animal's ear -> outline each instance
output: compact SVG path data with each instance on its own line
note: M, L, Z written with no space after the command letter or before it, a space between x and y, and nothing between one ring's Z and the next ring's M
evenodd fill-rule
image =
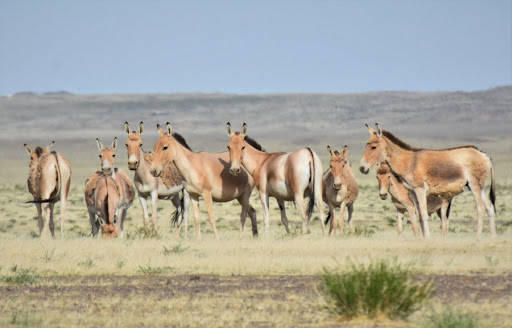
M368 129L369 133L372 135L376 135L376 131L367 124L365 124Z
M342 157L346 164L347 162L348 164L348 158L349 152L348 147L349 146L345 145L342 151Z
M98 138L96 138L97 145L99 150L102 151L104 148L105 150L105 148L101 142L100 142Z
M168 121L166 124L166 133L168 136L172 136L172 130L173 130L171 125Z
M160 136L161 136L165 135L165 133L163 129L160 125L161 124L157 124L157 128L159 132Z
M247 124L245 123L243 123L242 129L240 134L241 134L242 137L245 137L247 132Z
M376 134L379 138L382 137L382 131L378 124L379 123L375 123L376 129L376 131L377 129Z
M230 122L229 122L226 124L228 136L231 137L233 135L232 128Z
M117 147L117 137L115 137L113 141L111 146L114 151Z
M138 129L138 134L140 135L142 134L144 130L144 126L143 122L140 122Z
M32 155L32 150L29 145L25 144L24 145L25 148L29 154L30 155Z
M124 126L125 132L128 134L130 134L130 127L128 123L126 122L125 121Z
M327 150L330 156L333 156L333 152L329 145L327 146Z
M43 151L44 154L50 153L50 150L52 146L53 146L55 142L53 140L51 143L47 145Z

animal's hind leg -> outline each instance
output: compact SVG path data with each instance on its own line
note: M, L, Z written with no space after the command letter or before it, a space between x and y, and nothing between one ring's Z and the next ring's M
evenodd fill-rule
M302 234L307 234L308 232L308 219L307 214L305 209L305 205L303 195L299 193L300 194L295 194L295 200L300 211L302 218Z
M409 215L410 220L412 228L413 231L415 236L417 237L420 235L420 231L418 230L417 219L417 206L415 205L411 206L407 206L407 208L406 209ZM423 229L423 227L420 228Z
M51 203L50 206L50 215L49 226L51 233L52 239L54 236L54 222L53 218L54 214L54 203Z
M484 188L482 188L481 195L482 198L484 202L489 218L489 229L490 233L493 238L496 236L495 222L495 213L494 208L490 201L486 196L484 193Z
M177 212L178 210L179 212L181 205L181 201L178 192L171 197L171 201L175 207ZM183 222L183 217L180 223L178 218L177 217L178 222L176 222L176 226L174 234L175 238L180 238L180 234L181 226ZM172 225L173 221L172 223L171 221L171 227ZM182 211L183 213L183 208Z
M125 208L123 208L122 211L121 219L119 224L120 228L120 232L119 234L120 238L123 238L124 236L124 224L127 214L127 209Z
M256 212L255 210L249 202L248 205L248 214L251 220L252 226L252 231L253 237L257 237L259 235L257 225L257 221Z
M288 235L290 233L288 220L286 215L285 202L282 200L277 200L278 205L280 210L281 217L281 221L285 228Z
M188 235L188 222L189 212L190 196L188 192L184 189L182 191L183 196L182 201L183 206L182 211L182 225L184 225L184 238L187 239Z
M403 224L404 212L397 210L397 225L398 235L400 236L402 234L403 230Z
M440 217L441 221L441 231L443 236L445 236L447 234L448 230L448 223L447 210L450 202L443 199L441 207L438 212L438 216Z
M97 223L96 222L95 214L89 210L88 210L90 221L92 232L92 236L95 237L98 233L99 227Z
M354 204L352 203L347 206L348 210L348 220L349 226L352 232L354 229L352 220L352 216L354 208Z
M35 205L37 210L38 216L38 223L40 237L43 228L43 224L42 209L42 205L40 203L36 203Z
M320 226L321 224L322 232L323 236L325 236L325 230L324 217L323 206L322 201L317 198L315 200L317 208L319 212ZM312 195L311 197L313 197Z
M478 216L477 227L477 238L480 238L483 227L483 217L486 210L486 207L484 201L482 197L482 191L483 189L474 178L468 181L468 182L470 189L473 194L475 200L477 211Z

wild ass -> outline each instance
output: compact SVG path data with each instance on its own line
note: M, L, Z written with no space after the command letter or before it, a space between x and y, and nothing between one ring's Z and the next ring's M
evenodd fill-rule
M60 237L63 238L64 228L63 224L70 184L71 168L67 159L61 154L50 150L54 143L53 140L48 146L43 149L37 146L34 152L27 144L23 144L31 157L29 165L30 169L27 182L29 191L35 199L26 203L34 203L38 213L38 222L40 237L45 239L49 229L53 238L54 234L54 225L53 218L54 204L60 200ZM44 204L45 218L43 223L42 210L42 204Z
M387 199L388 192L391 195L392 201L397 210L397 220L398 236L403 232L403 218L406 211L408 212L413 231L417 237L419 233L416 220L417 214L416 206L414 202L414 194L404 186L392 172L387 164L384 162L379 165L377 172L377 178L379 185L379 194L382 200ZM443 206L447 207L446 214L447 222L442 222L441 227L442 233L446 234L448 227L448 221L451 203L451 200L445 200L437 196L429 195L427 198L427 204L428 214L430 217L432 213L436 212L442 221L442 208Z
M110 175L106 175L102 172L98 171L87 179L85 183L85 199L87 206L91 224L93 237L97 236L100 226L103 238L116 238L119 233L118 225L119 218L124 206L121 188L121 179L115 179Z
M353 230L352 217L354 203L358 195L358 185L356 180L348 157L349 151L346 145L341 152L337 151L332 151L328 145L327 149L330 156L330 168L324 175L322 180L323 184L322 194L323 200L329 207L329 214L326 219L326 224L331 219L329 234L334 230L334 236L336 236L336 229L338 224L335 217L336 208L340 207L339 225L341 237L343 235L344 219L344 208L348 207L348 223L351 230Z
M266 153L255 148L246 141L247 124L243 124L241 132L232 132L231 125L227 122L227 131L230 138L228 145L230 166L229 171L233 176L239 176L245 169L253 177L259 192L261 202L264 210L265 222L265 235L269 237L269 197L276 197L281 211L281 220L288 234L289 229L284 207L284 201L295 201L301 213L302 219L302 233L307 234L308 223L316 203L319 212L322 231L325 236L325 230L323 216L321 187L322 181L322 166L320 160L314 151L309 148L302 148L290 153L279 152L273 153ZM304 197L309 197L310 201L306 211L304 204Z
M495 184L494 169L490 158L474 146L464 146L440 150L430 150L411 147L387 131L383 130L376 123L376 131L367 125L371 136L367 142L365 151L360 162L360 169L362 173L367 174L373 165L386 162L394 173L403 181L406 187L414 191L415 198L424 237L428 238L430 234L428 222L427 196L432 195L438 196L444 199L451 199L456 195L463 192L465 186L469 187L475 199L478 214L477 239L481 235L484 213L487 209L491 236L495 238ZM486 198L483 188L490 170L491 176L490 201ZM442 211L442 221L446 222L446 211Z
M171 124L167 123L165 132L158 123L157 126L160 136L154 147L154 159L150 169L154 176L159 176L169 163L173 163L184 178L183 185L189 193L192 201L194 212L196 238L200 239L199 212L199 197L203 197L207 207L210 222L216 239L218 239L212 202L225 202L236 199L242 207L239 237L243 235L243 230L247 214L251 217L252 225L252 231L254 236L258 235L255 211L249 203L250 196L254 187L254 179L244 170L240 170L239 175L235 177L229 173L229 153L225 152L216 154L205 152L194 153L179 143L173 135Z
M124 223L127 213L128 208L132 205L135 194L135 189L133 184L126 171L120 168L115 168L114 163L115 151L117 147L117 138L114 139L110 148L107 148L96 138L97 145L100 152L99 156L103 175L112 177L116 181L118 186L122 204L122 207L120 213L121 216L117 223L118 225L118 231L121 238L124 234Z
M143 211L143 218L146 231L149 224L149 218L147 198L151 196L152 206L152 220L154 229L157 230L157 205L158 199L166 200L170 199L174 204L176 211L172 221L178 225L175 234L179 236L181 226L184 222L184 235L187 239L188 225L188 211L190 199L188 192L183 188L183 177L172 163L166 167L161 177L157 178L151 175L150 169L154 154L144 152L142 148L143 143L141 137L144 130L144 125L141 121L137 130L131 130L129 124L125 122L125 132L129 135L126 143L128 158L128 166L130 170L135 171L134 179L135 185L138 191L138 195ZM186 142L181 136L177 136L185 148L190 149ZM181 202L179 194L182 190L183 196ZM181 220L177 219L181 212Z

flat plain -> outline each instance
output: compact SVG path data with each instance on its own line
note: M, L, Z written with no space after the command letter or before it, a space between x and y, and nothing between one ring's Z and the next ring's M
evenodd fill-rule
M1 130L0 219L0 326L78 326L138 327L142 326L317 327L421 327L428 312L448 306L478 314L484 327L512 326L511 296L512 292L512 140L509 131L512 120L512 86L481 91L437 93L387 92L350 95L225 95L221 94L123 95L20 94L0 98L0 110L5 124ZM100 166L95 138L108 145L116 135L119 140L117 166L127 170L123 125L126 120L134 127L144 120L144 149L150 150L157 138L156 123L171 122L176 131L183 135L194 150L224 151L228 140L224 123L230 121L236 130L246 121L249 134L269 151L290 151L301 146L311 146L327 166L327 145L339 150L347 143L360 191L354 214L356 231L341 238L322 237L318 213L313 214L308 235L300 235L300 214L291 202L286 205L292 233L287 236L280 222L277 203L272 198L270 237L252 238L249 220L242 238L238 239L240 206L234 202L213 205L221 240L214 239L205 208L201 202L201 241L195 240L192 216L189 221L188 238L177 239L169 219L175 207L168 201L159 201L159 232L144 233L141 206L137 199L128 211L125 239L105 240L92 238L83 195L84 180ZM448 237L441 237L437 215L431 218L432 239L426 240L415 238L408 223L402 236L397 236L395 211L390 200L379 199L375 170L364 176L357 168L368 134L364 124L377 123L411 145L429 148L446 148L463 144L475 144L493 159L497 176L497 238L490 239L485 217L483 238L475 240L476 214L474 200L468 190L453 200ZM366 263L376 259L387 259L412 266L415 280L433 279L437 290L432 302L404 321L358 319L344 322L322 310L322 299L317 290L322 268L345 270L348 261ZM54 149L69 157L73 171L65 224L65 238L42 241L38 238L36 207L23 203L31 198L26 185L29 158L22 143L44 146L54 140ZM263 230L261 203L255 191L250 199L257 212L260 234Z

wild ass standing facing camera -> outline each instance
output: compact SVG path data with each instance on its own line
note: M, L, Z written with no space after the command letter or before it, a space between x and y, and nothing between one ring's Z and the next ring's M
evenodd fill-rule
M387 164L382 162L377 170L377 177L379 185L379 195L384 201L387 197L388 193L391 195L392 201L397 210L397 220L398 236L403 232L403 218L406 211L409 213L409 217L414 234L418 237L419 233L416 220L417 212L414 200L414 194L404 186L392 172ZM448 221L451 203L451 200L444 200L438 196L428 195L427 200L428 216L437 211L438 216L442 221L442 216L443 206L445 206L446 216ZM444 223L441 224L442 233L445 234L444 227L448 228L448 222Z
M34 203L38 213L38 225L41 238L46 238L49 230L54 237L54 228L53 215L55 203L60 200L60 215L59 219L60 225L60 237L63 238L64 228L63 224L70 184L71 168L67 159L61 154L50 150L54 143L53 141L44 149L37 147L34 152L27 144L23 144L31 157L29 165L30 169L27 182L29 191L35 199L26 203ZM44 204L45 217L43 222L42 211L42 204Z
M230 140L227 146L229 150L230 173L234 176L238 176L245 169L253 177L258 188L265 216L265 235L269 237L269 197L275 197L278 201L281 212L281 220L288 234L289 232L288 221L284 212L284 201L295 201L301 213L302 219L302 233L306 234L308 230L308 222L315 205L318 207L322 231L325 236L322 203L322 165L316 153L309 148L302 148L290 153L279 152L275 153L266 153L255 148L245 140L247 130L247 126L244 122L241 132L232 132L231 125L227 122L227 130ZM303 197L309 197L310 201L306 211Z
M358 185L351 167L348 155L349 153L348 148L346 145L341 152L337 151L332 151L328 145L327 149L330 156L330 167L323 177L323 200L329 207L329 214L326 220L325 224L331 219L329 234L334 230L334 236L336 236L336 229L338 224L335 215L337 206L340 208L339 225L341 237L343 235L344 221L344 208L348 207L348 223L351 231L353 230L352 217L354 203L357 198L359 190Z
M86 185L86 197L89 197L88 206L92 206L93 193L99 179L103 176L109 176L113 178L117 186L122 206L119 212L120 216L116 222L119 237L123 237L124 233L124 223L127 213L128 208L132 205L135 194L134 186L126 171L115 167L114 163L115 151L117 147L117 138L114 139L110 148L107 148L96 138L97 145L100 152L99 156L100 160L101 170L90 176L87 180ZM89 211L91 221L92 219L91 211Z
M366 144L366 149L360 163L360 169L362 173L367 174L372 166L385 162L389 165L390 169L397 175L407 188L413 190L417 201L417 208L424 238L429 238L430 234L428 220L427 196L432 195L439 196L444 199L451 199L456 195L463 192L465 186L469 187L475 199L478 214L477 237L479 239L482 231L483 215L486 210L489 217L490 236L495 237L495 182L494 169L489 157L474 146L464 146L440 150L430 150L411 147L387 131L383 130L376 123L376 131L367 125L368 130L371 135ZM484 186L490 170L491 177L490 202L484 192ZM446 223L446 213L442 212L442 221Z
M135 187L138 189L138 196L142 207L145 230L148 230L149 218L147 199L151 196L152 206L152 220L154 229L157 230L157 205L158 199L166 200L170 199L173 203L176 209L172 222L178 225L174 235L179 236L180 230L183 223L184 225L184 237L187 238L188 226L188 211L190 198L188 193L183 186L183 177L172 163L165 168L160 177L156 178L151 174L150 169L154 154L144 152L142 148L143 144L141 136L144 130L144 125L141 121L137 130L131 130L129 125L126 121L124 127L128 137L126 143L128 158L128 166L130 170L135 171L134 178ZM185 140L179 136L183 146L190 149ZM180 190L183 194L181 201L180 199ZM181 212L181 220L178 219Z
M250 196L254 187L254 180L245 170L241 170L239 175L235 177L229 173L229 153L225 152L216 154L205 152L196 153L191 151L178 142L173 134L171 124L167 123L165 132L158 123L157 128L161 136L154 146L154 159L150 169L154 176L160 176L167 165L173 163L184 178L183 182L185 189L189 192L193 205L195 221L196 238L200 239L199 213L199 197L203 197L207 207L210 222L216 239L218 238L212 202L225 202L236 199L242 207L239 237L243 235L243 227L248 213L252 222L252 231L254 236L258 235L255 211L249 203Z

